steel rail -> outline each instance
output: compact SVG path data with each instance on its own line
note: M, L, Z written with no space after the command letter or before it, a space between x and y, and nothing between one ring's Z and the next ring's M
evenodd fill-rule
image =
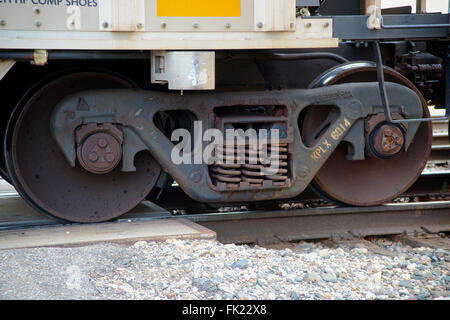
M279 241L292 241L318 239L326 239L335 237L356 236L361 237L368 236L400 234L406 232L410 233L415 231L440 232L450 231L450 201L403 204L393 204L374 207L321 208L309 209L232 213L188 216L188 219L216 232L218 241L225 243L267 243Z

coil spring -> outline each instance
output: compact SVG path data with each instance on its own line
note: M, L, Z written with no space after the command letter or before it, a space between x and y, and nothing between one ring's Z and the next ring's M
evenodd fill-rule
M269 163L262 163L260 157L258 157L258 151L250 149L248 145L245 146L245 163L242 164L242 160L238 155L238 146L224 146L217 154L223 158L223 164L216 163L210 166L210 175L214 185L223 187L226 189L238 189L242 187L248 186L252 188L262 188L266 185L270 187L285 187L289 179L288 174L288 143L284 143L276 145L267 144L267 152ZM276 173L268 169L278 164ZM228 157L233 155L232 163L227 163ZM278 151L278 154L274 156L272 154L273 151Z

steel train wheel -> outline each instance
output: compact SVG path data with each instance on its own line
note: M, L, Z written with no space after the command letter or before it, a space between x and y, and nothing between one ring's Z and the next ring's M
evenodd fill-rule
M57 74L47 77L43 78L26 90L24 94L23 94L13 108L23 108L26 103L35 94L46 84L58 76ZM3 152L5 149L5 140L7 128L7 124L9 119L9 116L6 120L6 124L2 126L0 134L0 150L2 151L0 155L0 176L4 178L8 183L13 184L9 176L8 170L7 170L5 153ZM58 75L60 76L63 74Z
M33 207L39 211L52 217L68 221L85 223L105 221L113 219L134 208L139 202L143 200L154 186L160 173L160 165L146 152L142 152L136 155L135 164L137 171L132 173L121 172L119 166L111 172L106 174L93 174L86 171L81 166L71 167L65 159L51 135L50 128L50 119L53 108L62 98L69 94L86 89L117 88L131 88L130 83L116 76L94 72L81 72L64 76L49 83L43 87L22 107L18 106L13 113L8 125L5 149L8 172L16 188L24 199Z
M373 206L386 203L408 190L419 177L425 166L430 154L432 143L432 123L424 122L420 126L414 139L407 152L402 153L394 159L381 159L367 156L364 161L351 161L346 158L347 148L343 142L331 156L315 177L311 185L313 189L326 198L335 202L355 206ZM377 82L376 67L371 63L355 63L353 68L350 63L334 69L315 80L310 87L317 87L327 85L355 82ZM309 108L304 119L304 126L302 132L304 139L308 139L320 125L326 116L327 110L320 108ZM429 110L426 102L416 87L406 78L389 68L385 68L386 81L399 83L408 87L415 91L422 101L424 112L424 117L429 117Z

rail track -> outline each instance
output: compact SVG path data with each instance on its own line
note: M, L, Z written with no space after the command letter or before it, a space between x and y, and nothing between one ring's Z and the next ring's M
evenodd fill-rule
M448 127L448 120L446 121L437 121L433 123L433 143L430 158L431 161L443 161L448 160L450 152L450 145ZM433 117L437 118L438 117L442 117L446 114L444 110L437 110L433 108L429 108Z
M247 243L263 243L268 244L281 241L289 241L346 237L360 237L382 235L394 235L418 232L437 233L450 231L450 201L437 201L402 203L389 204L375 207L344 207L328 206L313 208L306 208L303 204L300 208L294 204L288 209L275 208L271 209L221 212L211 209L207 210L199 208L194 209L192 214L174 215L175 209L166 210L148 201L144 201L136 209L116 220L115 223L123 223L164 219L188 219L216 232L219 242L240 244ZM16 195L10 192L0 194L0 200L3 204L4 211L0 220L0 231L14 230L32 228L42 228L55 227L65 225L40 215L32 210ZM444 192L436 192L437 188L448 181L449 175L442 173L423 174L418 183L403 196L409 199L416 199L421 196L427 195L436 199L440 197L446 199L450 196L448 189ZM311 201L316 198L309 192L301 201ZM174 208L184 205L179 203L173 206ZM173 192L179 192L176 188Z
M138 208L115 222L124 223L165 219L188 219L216 232L218 241L225 243L247 244L252 243L272 243L282 241L289 241L336 238L373 236L380 235L392 235L417 232L436 233L450 231L450 201L425 202L396 204L390 204L374 207L325 207L301 209L222 212L217 212L176 216L147 202L143 202ZM7 220L3 219L0 223L0 231L14 230L30 228L42 228L63 226L57 222L37 216L31 216L22 217L17 215ZM21 201L18 197L4 197L0 201L9 200Z

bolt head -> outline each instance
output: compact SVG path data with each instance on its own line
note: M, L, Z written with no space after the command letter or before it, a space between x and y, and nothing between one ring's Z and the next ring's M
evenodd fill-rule
M36 27L41 27L42 23L40 21L36 21L35 24Z
M39 13L40 15L40 9L39 8L35 8L34 11L34 13L38 15Z
M197 29L199 26L198 22L194 22L192 26L193 26L193 28Z
M108 141L107 143L106 139L100 139L98 142L98 146L101 148L106 148L108 145Z
M109 153L105 155L105 160L110 163L114 162L115 158L115 156L111 153Z
M163 21L160 25L161 28L166 28L167 26L168 25L164 22Z
M257 25L258 28L263 28L263 23L262 22L258 22Z
M102 26L104 27L102 28L106 28L105 29L109 27L109 23L107 22L103 22Z
M88 157L88 158L91 162L95 162L98 161L98 157L99 158L97 154L94 152L92 153L90 153Z
M308 22L305 24L306 28L311 28L312 27L312 23L310 22Z
M225 28L229 29L230 27L231 29L231 24L230 23L226 23L225 26Z
M0 21L0 26L5 26L6 25L6 21L2 19Z
M137 26L138 29L142 29L143 28L143 24L142 23L138 23Z
M197 169L194 169L189 172L189 177L191 181L195 183L199 183L202 179L202 175L203 176L201 171Z
M391 137L393 135L393 131L391 129L388 129L384 130L384 135L387 137Z
M303 166L300 169L299 167L298 174L301 179L307 178L306 177L309 175L310 171L307 167Z

